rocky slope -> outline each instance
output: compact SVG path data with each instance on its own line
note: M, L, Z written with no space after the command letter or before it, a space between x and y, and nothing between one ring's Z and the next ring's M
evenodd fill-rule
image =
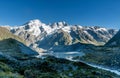
M25 44L26 44L24 40L24 39L21 38L15 35L12 34L14 33L12 33L7 29L4 27L0 27L0 40L9 39L7 38L12 38L17 40Z
M10 31L5 28L1 27L0 28L0 52L4 54L4 53L9 55L14 56L12 55L20 57L28 55L34 55L38 54L38 53L30 49L29 47L25 46L25 41L21 39L21 38L17 36L12 34L13 33L9 32Z
M26 41L29 43L27 45L34 49L36 49L38 51L43 51L43 50L39 48L47 49L47 50L55 46L59 46L70 45L75 44L81 42L79 43L91 44L98 45L102 45L108 41L117 31L113 29L108 29L95 26L93 27L84 27L77 25L69 25L65 22L59 22L51 24L45 24L43 23L39 20L32 20L28 22L21 26L14 27L10 27L10 31L16 35L18 35Z

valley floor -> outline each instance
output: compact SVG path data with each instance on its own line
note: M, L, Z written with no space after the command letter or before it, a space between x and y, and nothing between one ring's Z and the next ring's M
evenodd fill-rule
M8 56L12 58L11 60L7 58L6 57L1 55L0 58L0 77L4 78L8 77L6 78L12 78L10 77L17 78L119 78L120 76L114 73L107 71L103 70L93 67L90 66L84 63L80 62L75 62L67 60L63 58L57 58L53 56L46 56L46 58L42 58L41 60L41 58L29 57L25 56L27 57L15 58L17 57ZM12 60L13 59L15 60Z

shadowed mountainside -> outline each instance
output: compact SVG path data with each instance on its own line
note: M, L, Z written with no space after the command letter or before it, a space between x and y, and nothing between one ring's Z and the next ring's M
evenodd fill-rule
M119 46L120 48L120 30L119 30L116 35L115 35L104 45L107 46L117 46L115 47Z

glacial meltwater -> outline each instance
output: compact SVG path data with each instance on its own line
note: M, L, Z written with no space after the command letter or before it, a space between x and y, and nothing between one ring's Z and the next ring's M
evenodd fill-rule
M79 61L84 63L92 67L93 67L104 70L112 72L118 75L120 75L120 71L115 70L103 67L103 66L98 65L90 64L86 62L78 60L73 60L72 58L79 56L80 57L85 55L85 53L81 52L47 52L43 53L39 53L39 55L35 57L40 58L45 58L45 56L50 55L50 56L54 56L58 58L63 58L67 59L71 61Z

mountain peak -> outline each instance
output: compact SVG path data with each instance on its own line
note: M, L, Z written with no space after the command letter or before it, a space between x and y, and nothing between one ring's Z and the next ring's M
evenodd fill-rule
M60 28L65 26L69 26L68 25L65 21L59 21L61 22L56 22L50 25L53 27L60 27Z
M60 26L68 24L64 21L59 21L61 22L58 22L56 23Z
M41 26L43 23L38 19L34 19L36 20L31 20L24 25L35 26Z

